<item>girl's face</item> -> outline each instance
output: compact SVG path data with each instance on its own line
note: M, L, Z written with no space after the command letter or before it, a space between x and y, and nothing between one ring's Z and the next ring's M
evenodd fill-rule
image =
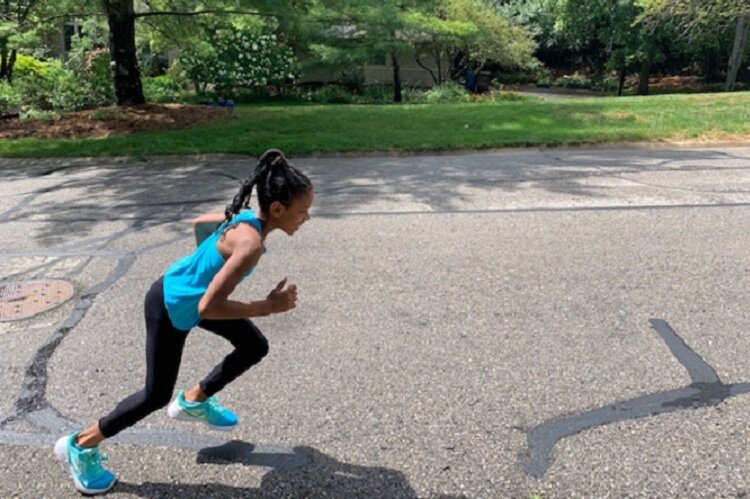
M306 192L296 197L288 207L280 203L273 203L271 210L278 225L278 227L289 235L294 234L310 217L309 211L312 205L314 198L313 190L311 188Z

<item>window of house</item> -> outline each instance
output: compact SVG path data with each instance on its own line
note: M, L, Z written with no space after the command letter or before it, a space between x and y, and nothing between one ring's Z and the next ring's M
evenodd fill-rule
M69 52L72 48L72 38L76 35L80 36L82 31L81 25L77 23L65 23L63 32L64 40L64 51Z

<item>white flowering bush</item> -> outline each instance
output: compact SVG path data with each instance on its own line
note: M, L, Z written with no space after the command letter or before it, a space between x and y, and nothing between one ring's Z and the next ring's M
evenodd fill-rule
M191 47L180 56L180 62L185 69L186 74L194 84L198 92L206 92L208 85L213 85L215 91L222 93L231 93L233 89L240 88L258 89L273 85L280 86L295 82L299 75L298 65L291 49L277 38L276 34L263 31L222 27L222 28L206 30L207 37L205 42Z

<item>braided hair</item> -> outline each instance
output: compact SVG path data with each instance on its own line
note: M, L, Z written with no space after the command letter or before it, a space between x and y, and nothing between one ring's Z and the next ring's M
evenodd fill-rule
M261 155L252 173L242 184L238 192L225 210L225 222L229 222L243 207L248 208L253 188L256 188L261 212L267 213L271 205L275 201L281 202L284 206L289 206L294 199L299 195L309 191L312 187L312 183L306 175L290 164L283 152L277 149L270 149Z

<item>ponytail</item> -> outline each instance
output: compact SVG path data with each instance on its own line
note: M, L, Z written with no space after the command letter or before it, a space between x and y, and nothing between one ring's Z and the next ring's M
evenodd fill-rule
M231 221L242 208L247 208L254 188L256 188L261 211L267 212L272 202L278 201L287 206L298 195L312 188L312 184L308 177L290 164L283 152L277 149L269 149L261 155L252 173L242 184L238 192L225 210L225 223Z

